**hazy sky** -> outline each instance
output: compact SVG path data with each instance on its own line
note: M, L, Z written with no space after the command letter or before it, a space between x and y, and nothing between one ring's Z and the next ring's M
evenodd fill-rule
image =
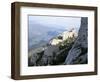
M49 27L47 26L51 27L49 26L59 29L63 27L63 29L67 29L75 27L73 28L79 28L80 27L81 17L68 17L54 16L56 17L52 16L29 16L29 23L32 24L30 23L35 23L45 26Z

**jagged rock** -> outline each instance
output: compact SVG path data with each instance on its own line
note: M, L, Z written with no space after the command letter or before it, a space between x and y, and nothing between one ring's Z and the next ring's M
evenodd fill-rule
M79 30L77 39L76 40L68 54L68 57L67 55L65 62L63 63L67 65L70 64L85 64L89 61L87 61L87 57L88 53L87 55L88 51L88 31L87 33L88 29L88 18L86 17L82 17L81 20L81 25Z
M45 51L44 49L44 54L41 59L38 63L38 65L50 65L54 62L52 62L54 58L53 52L54 53L55 51L55 53L59 51L59 50L58 46L56 46L50 45L50 47L49 45Z

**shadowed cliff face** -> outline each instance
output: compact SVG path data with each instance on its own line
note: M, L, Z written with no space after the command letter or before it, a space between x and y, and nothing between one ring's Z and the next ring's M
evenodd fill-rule
M88 60L87 59L88 55L87 57L88 53L88 18L86 17L82 18L81 19L81 25L79 31L78 36L75 42L69 52L67 58L66 56L66 60L65 60L64 64L68 65L69 64L87 64Z

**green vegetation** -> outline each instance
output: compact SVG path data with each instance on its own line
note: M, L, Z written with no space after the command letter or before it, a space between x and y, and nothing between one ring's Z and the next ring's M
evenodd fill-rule
M73 44L75 40L75 38L68 38L68 39L59 44L59 50L61 50L67 48L68 48L73 45Z
M59 43L59 52L55 53L54 51L53 54L53 59L52 63L53 61L52 65L58 65L62 64L65 60L67 56L69 51L72 47L73 43L74 45L75 39L76 38L68 38L68 39L61 43Z

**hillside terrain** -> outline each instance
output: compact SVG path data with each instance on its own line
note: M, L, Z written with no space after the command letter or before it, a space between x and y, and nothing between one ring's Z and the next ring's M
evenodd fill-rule
M76 64L86 64L87 62L87 43L88 45L87 40L87 18L83 17L82 19L81 17L81 25L78 33L74 31L76 30L73 28L72 28L68 31L63 31L62 33L60 32L59 34L57 33L48 32L48 33L51 37L53 33L54 36L54 34L57 36L53 37L52 38L48 43L48 41L46 42L42 41L38 44L35 46L39 45L39 47L31 48L33 49L29 50L28 57L28 66L40 66L55 65L61 65Z

